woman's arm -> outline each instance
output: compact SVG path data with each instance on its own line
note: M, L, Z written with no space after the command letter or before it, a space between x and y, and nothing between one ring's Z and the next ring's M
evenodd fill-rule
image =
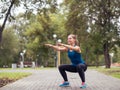
M50 44L46 44L44 45L54 49L58 51L66 51L69 50L65 47L58 46Z
M80 47L78 46L73 46L61 43L60 43L57 45L63 46L70 49L71 50L78 51L76 52L81 52Z

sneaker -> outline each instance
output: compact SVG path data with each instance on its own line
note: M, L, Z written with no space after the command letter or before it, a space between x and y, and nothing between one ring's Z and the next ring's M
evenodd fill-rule
M82 85L79 87L83 89L87 87L87 85L85 84L83 85Z
M64 82L58 86L62 87L66 87L69 86L69 82L65 81L67 82Z

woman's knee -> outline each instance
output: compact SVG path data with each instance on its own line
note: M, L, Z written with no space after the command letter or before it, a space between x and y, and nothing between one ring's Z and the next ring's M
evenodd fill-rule
M77 66L77 70L81 70L79 71L83 70L86 71L87 70L87 66L84 64L78 64Z
M82 68L81 64L78 64L77 66L77 70L82 70Z
M80 71L86 71L87 70L87 66L84 64L78 64L77 66L77 70Z
M84 71L88 70L87 69L87 65L85 63L85 67Z
M59 71L60 70L62 66L60 64L58 67Z

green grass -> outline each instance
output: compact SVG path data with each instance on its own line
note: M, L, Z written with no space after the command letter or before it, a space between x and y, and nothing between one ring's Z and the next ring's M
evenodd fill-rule
M120 79L120 67L114 67L113 69L113 67L109 69L108 69L101 67L95 68L97 67L89 67L89 69L93 69L103 73L107 75L109 75L113 77L118 78Z
M16 69L12 69L12 68L0 68L0 70L31 70L31 69L34 69L34 68L16 68ZM35 68L35 69L37 69Z
M55 69L57 67L45 67L41 68L43 67L39 67L33 68L30 67L26 68L16 68L15 70L41 70L45 69L43 70L48 69ZM12 68L0 68L0 70L14 70Z
M0 78L5 78L17 80L27 76L31 75L31 73L26 72L28 73L24 72L0 72Z

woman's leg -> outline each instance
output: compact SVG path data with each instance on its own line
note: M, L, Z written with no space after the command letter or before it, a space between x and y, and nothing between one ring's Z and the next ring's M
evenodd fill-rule
M85 82L85 72L84 74L85 70L86 72L87 66L86 64L78 64L77 67L77 72L79 73L80 79L81 77L82 82Z
M76 67L72 65L60 65L59 67L59 71L62 76L64 80L64 81L68 81L67 75L65 71L73 72L77 72Z

